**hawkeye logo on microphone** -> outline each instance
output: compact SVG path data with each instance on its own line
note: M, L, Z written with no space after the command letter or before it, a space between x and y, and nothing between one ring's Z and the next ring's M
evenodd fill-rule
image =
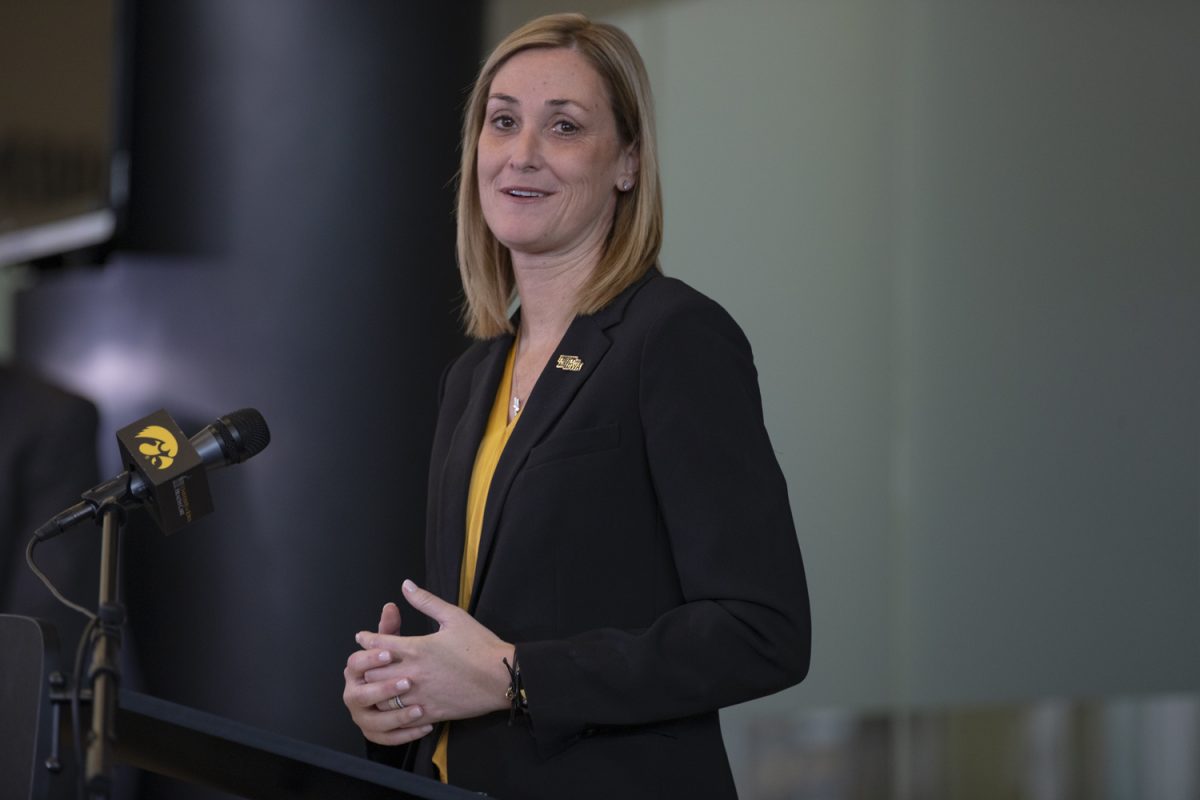
M144 483L137 495L164 533L171 533L213 510L205 465L195 447L171 417L162 409L117 431L117 437L122 459L128 470L137 474Z
M173 464L178 453L178 443L176 437L164 427L156 425L151 425L144 428L135 435L135 439L138 443L138 452L154 467L161 470L167 469Z

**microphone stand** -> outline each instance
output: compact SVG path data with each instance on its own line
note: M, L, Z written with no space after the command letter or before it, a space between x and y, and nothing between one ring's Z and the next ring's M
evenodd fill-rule
M121 627L124 621L124 609L118 602L117 591L119 535L125 512L118 501L110 497L101 502L97 512L102 524L102 544L99 598L99 633L88 676L92 689L92 724L86 747L85 785L89 796L95 800L107 799L112 795L112 752L116 738L115 723L120 674L118 656L121 640Z

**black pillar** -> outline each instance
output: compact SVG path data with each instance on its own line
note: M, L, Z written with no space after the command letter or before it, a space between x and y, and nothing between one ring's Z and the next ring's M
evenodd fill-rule
M175 0L134 5L130 226L110 264L102 268L48 275L18 300L18 356L97 401L102 414L101 464L115 470L115 429L162 405L189 431L243 405L261 409L272 430L273 444L256 459L213 476L214 515L167 539L136 520L124 542L123 580L130 619L127 648L142 691L299 738L357 752L360 738L341 705L341 671L357 630L374 625L382 602L400 598L400 581L421 575L426 465L440 370L463 345L458 326L459 291L453 253L453 187L463 101L479 62L481 2L419 4L383 0Z

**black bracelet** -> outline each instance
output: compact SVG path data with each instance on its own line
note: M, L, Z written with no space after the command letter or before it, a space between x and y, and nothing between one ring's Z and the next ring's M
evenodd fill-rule
M511 704L509 720L509 726L511 726L519 713L524 714L528 712L527 696L522 684L520 667L515 654L511 666L506 657L501 659L510 676L510 685L504 696Z

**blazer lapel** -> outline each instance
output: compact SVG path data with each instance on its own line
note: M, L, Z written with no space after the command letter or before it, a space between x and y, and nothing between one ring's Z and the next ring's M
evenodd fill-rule
M437 548L435 584L428 588L447 602L457 604L465 538L467 496L476 455L504 368L506 357L513 340L510 334L495 339L485 357L473 369L468 402L455 427L446 458L441 467L441 501L436 529L442 533L433 539Z
M598 366L611 343L605 329L619 322L631 296L658 272L652 270L629 287L608 306L593 315L576 317L541 373L524 410L505 447L494 473L486 503L476 570L468 611L474 613L495 541L500 514L514 480L533 446L540 442L569 406L573 399Z

